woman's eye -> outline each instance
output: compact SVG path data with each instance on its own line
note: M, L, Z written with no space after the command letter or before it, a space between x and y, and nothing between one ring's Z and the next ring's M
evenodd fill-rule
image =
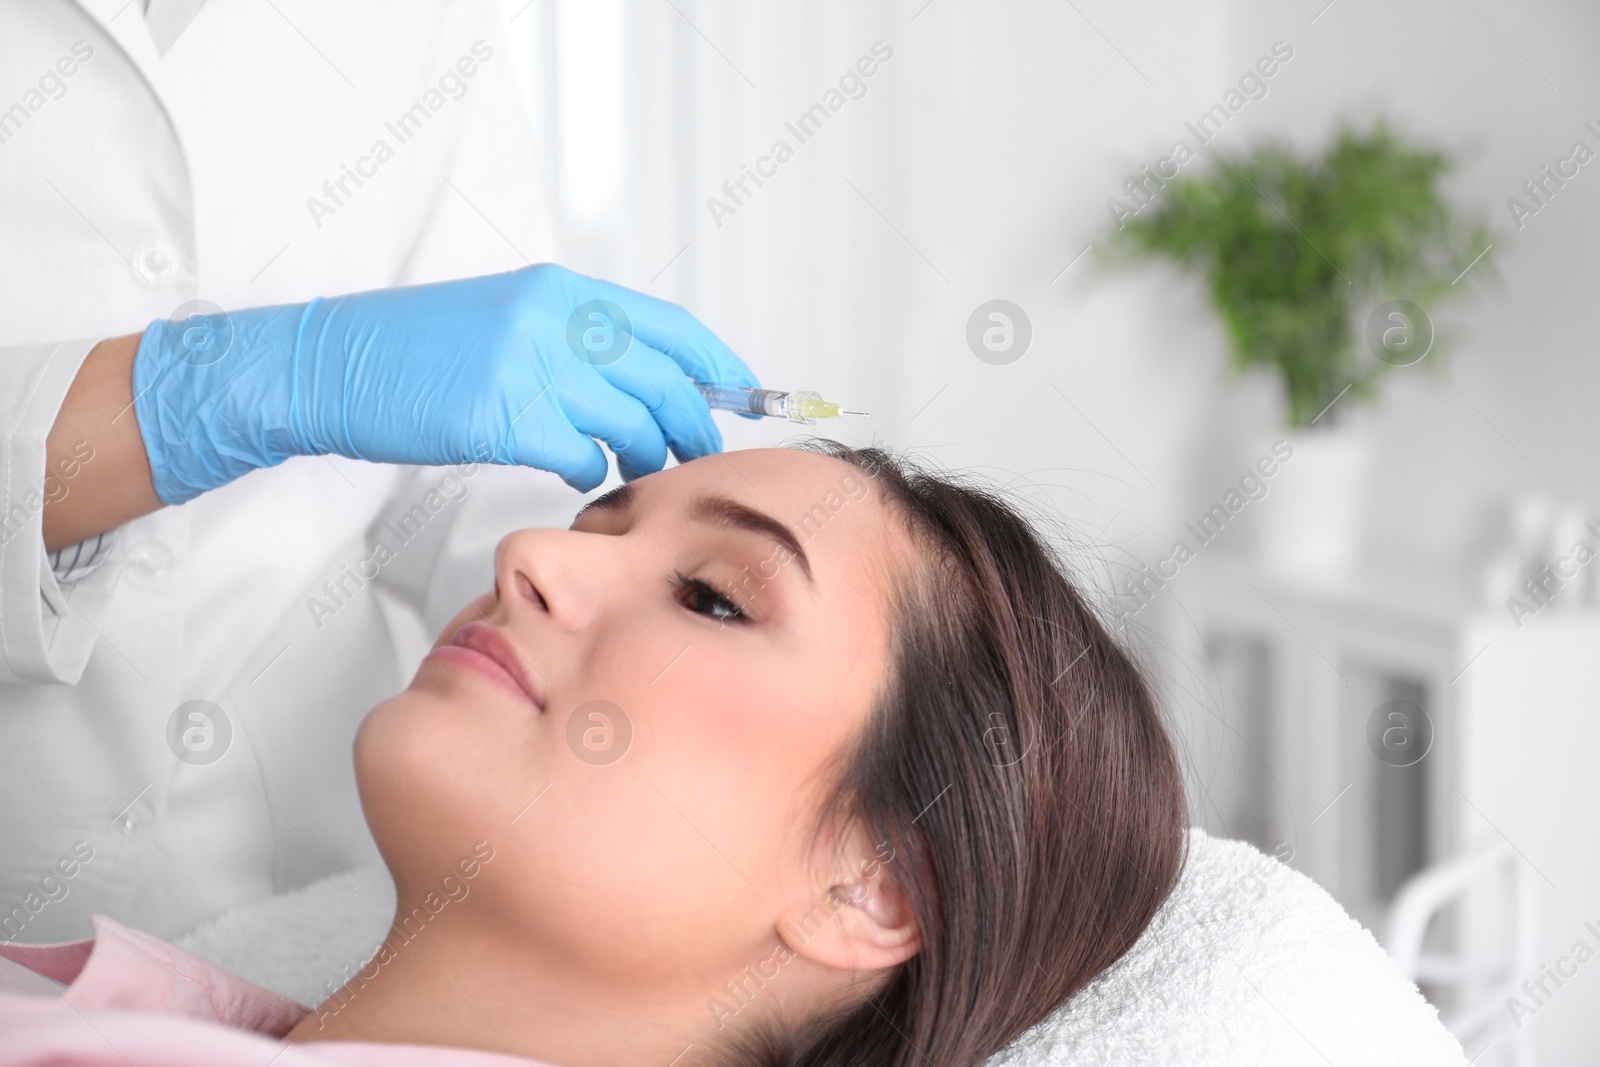
M721 621L739 621L746 618L745 613L731 600L705 581L676 574L673 582L675 598L688 610Z

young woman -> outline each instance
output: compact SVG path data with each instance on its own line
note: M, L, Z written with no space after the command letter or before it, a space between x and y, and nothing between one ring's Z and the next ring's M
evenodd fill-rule
M398 916L379 954L323 1006L257 1028L343 1062L378 1043L484 1050L566 1067L687 1064L978 1065L1056 1008L1132 946L1178 878L1186 812L1175 753L1140 671L1102 626L1029 524L1001 497L875 451L822 445L712 456L637 480L589 505L569 530L517 530L498 545L494 587L449 623L408 689L372 710L354 751L365 813L398 889Z

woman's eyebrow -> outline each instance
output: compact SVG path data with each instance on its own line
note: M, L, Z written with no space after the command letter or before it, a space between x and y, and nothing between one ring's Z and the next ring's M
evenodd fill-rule
M797 560L809 583L814 581L808 559L793 531L786 525L764 513L725 496L706 496L698 499L689 511L690 518L726 526L766 536L776 541Z
M574 517L574 521L592 510L603 511L625 511L631 508L635 496L632 483L623 483L606 492L599 497L585 504Z

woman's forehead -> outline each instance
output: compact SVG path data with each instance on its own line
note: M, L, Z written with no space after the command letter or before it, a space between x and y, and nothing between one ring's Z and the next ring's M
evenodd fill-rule
M698 477L727 481L757 492L767 491L790 495L799 491L823 492L828 488L840 488L847 482L864 486L869 479L860 469L842 459L801 449L783 448L760 448L714 454L695 460L681 468L685 473L692 472Z
M794 449L766 448L709 455L633 483L651 505L679 509L698 496L718 495L769 513L784 522L797 522L815 506L826 508L841 501L858 506L856 512L871 512L870 522L878 522L880 505L870 477L854 465L837 458ZM856 515L858 521L870 518L866 515Z
M753 510L786 527L809 556L841 554L858 558L861 563L885 564L889 553L902 548L873 477L854 465L838 458L795 449L768 448L710 455L631 483L631 503L670 521L689 521L701 513L707 500L726 500Z

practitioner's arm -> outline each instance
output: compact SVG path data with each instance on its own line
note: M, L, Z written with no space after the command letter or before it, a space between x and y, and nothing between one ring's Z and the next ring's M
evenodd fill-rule
M149 463L132 402L132 365L141 335L135 334L99 342L84 360L66 396L46 442L46 472L65 488L65 494L46 500L42 518L45 547L52 552L114 528L163 506L153 487ZM83 463L83 455L92 453L92 459Z
M598 442L610 444L623 477L646 475L663 467L669 448L683 462L721 450L721 436L695 383L756 387L757 376L703 324L675 305L549 263L506 273L315 300L308 303L189 315L184 321L155 320L139 335L103 342L87 357L47 440L51 474L84 442L95 450L65 494L45 508L46 548L61 548L169 504L176 504L296 455L336 455L373 462L436 466L484 461L549 470L584 492L603 482L609 466Z

